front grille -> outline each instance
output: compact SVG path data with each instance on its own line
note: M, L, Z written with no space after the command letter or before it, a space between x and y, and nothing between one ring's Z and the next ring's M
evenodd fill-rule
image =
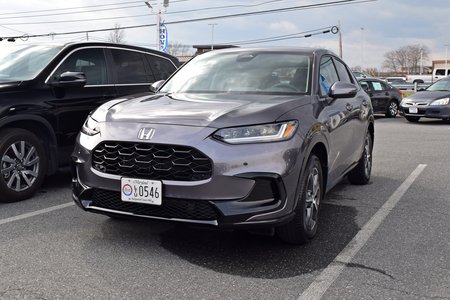
M161 206L145 204L125 202L121 200L120 192L111 191L99 189L94 189L92 195L92 201L91 206L124 212L147 216L151 216L165 218L172 218L194 220L205 220L203 221L217 220L218 216L212 204L207 201L191 200L167 198L163 198Z
M125 142L103 142L94 149L92 163L93 168L101 172L110 174L136 178L160 180L195 181L209 179L212 175L212 164L211 159L199 151L193 148L184 146Z

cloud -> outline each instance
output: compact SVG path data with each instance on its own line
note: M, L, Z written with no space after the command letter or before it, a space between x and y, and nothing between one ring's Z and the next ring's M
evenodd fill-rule
M288 21L282 21L280 22L270 23L270 29L275 30L287 32L298 32L299 30L297 26L293 23Z

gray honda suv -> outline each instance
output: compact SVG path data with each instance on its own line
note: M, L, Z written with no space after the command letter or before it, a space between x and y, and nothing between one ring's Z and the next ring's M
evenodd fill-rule
M346 175L353 184L366 184L370 180L374 134L374 121L370 98L360 87L348 67L334 53L321 49L230 49L210 52L196 57L186 64L166 81L154 83L155 94L140 94L113 100L101 106L88 117L78 138L73 155L74 162L73 199L82 209L115 217L130 216L201 224L225 228L274 228L281 239L289 243L299 244L307 242L314 237L317 231L321 205L326 193Z

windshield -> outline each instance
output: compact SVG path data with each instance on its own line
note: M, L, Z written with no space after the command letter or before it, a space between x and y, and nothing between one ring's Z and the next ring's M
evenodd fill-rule
M2 46L0 49L0 82L17 81L30 80L36 77L42 70L56 55L61 49L61 47L42 45L16 45L12 46Z
M307 55L289 52L261 52L248 50L248 52L209 52L196 57L180 69L162 88L160 92L169 93L234 93L283 94L305 93L309 92L310 78L310 57Z
M450 80L439 80L427 88L426 90L431 91L450 91Z

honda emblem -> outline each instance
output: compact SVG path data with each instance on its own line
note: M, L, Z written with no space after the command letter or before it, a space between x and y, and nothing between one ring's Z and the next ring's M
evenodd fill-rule
M143 140L150 140L153 136L155 132L155 129L153 128L141 128L138 133L138 139Z

